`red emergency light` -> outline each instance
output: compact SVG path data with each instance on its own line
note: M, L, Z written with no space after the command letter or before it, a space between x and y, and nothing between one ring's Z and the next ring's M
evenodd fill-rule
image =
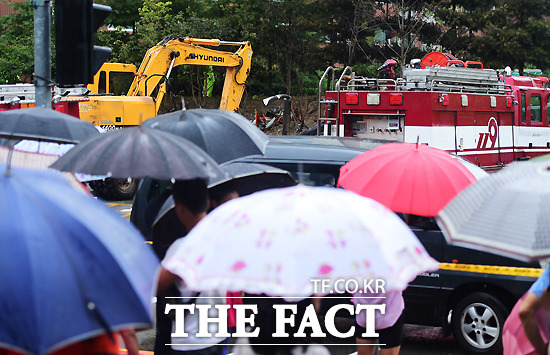
M506 106L507 108L511 108L513 105L513 98L511 97L507 97L506 100Z
M447 106L449 103L449 95L447 94L441 94L439 98L439 102L441 102L443 106Z
M403 95L400 93L391 93L389 96L389 101L390 105L402 105L403 103Z
M346 93L345 96L345 103L349 105L357 105L359 101L357 93Z

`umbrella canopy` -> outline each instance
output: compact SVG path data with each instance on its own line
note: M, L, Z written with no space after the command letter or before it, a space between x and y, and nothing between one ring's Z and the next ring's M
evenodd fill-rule
M450 156L456 159L466 167L474 176L476 180L476 181L486 177L490 174L482 168L461 157L454 154L450 154Z
M108 177L123 178L142 178L147 176L161 180L202 178L207 179L226 175L214 160L201 149L191 142L185 139L170 133L141 126L137 126L118 130L109 131L77 145L57 160L51 167L63 171L77 172L94 175L104 175Z
M221 163L245 156L263 154L269 138L257 127L244 117L234 112L214 109L189 109L160 115L146 120L143 125L149 127L162 130L176 134L191 141L207 152L216 162Z
M398 216L376 202L344 190L325 187L308 187L300 185L292 187L266 190L226 202L211 212L184 238L177 240L169 250L163 261L163 267L184 279L189 288L197 291L219 289L285 297L304 297L321 292L313 286L312 279L328 279L331 284L340 279L354 279L358 282L374 278L383 278L386 283L386 289L402 289L421 272L438 269L439 264L430 257L416 237Z
M378 201L395 212L431 217L435 216L448 202L467 186L476 181L474 175L461 163L446 152L423 144L405 143L388 143L379 146L358 156L341 167L338 186L355 192Z
M62 144L53 142L49 142L30 140L21 140L10 145L10 151L0 143L0 162L6 163L11 162L10 166L28 169L48 169L59 157L72 148L75 144ZM104 177L77 173L75 174L67 172L63 174L70 180L76 180L77 183L95 180L104 179Z
M217 179L211 182L208 186L210 192L222 191L229 186L229 190L234 190L238 192L239 196L245 196L255 192L271 188L287 187L296 185L297 182L288 171L273 167L264 164L254 163L229 162L220 166L227 172L228 177ZM154 243L160 243L164 245L169 246L172 242L186 234L185 228L178 219L174 210L174 201L172 196L169 196L160 209L152 225L152 237Z
M536 161L534 162L541 161L550 161L550 154L547 154L538 156L535 157L530 159L530 161Z
M548 183L550 176L550 162L515 162L468 187L451 201L437 216L437 221L449 243L500 254L526 261L532 261L550 257L550 215L548 206L550 202L550 187Z
M154 291L155 270L158 266L158 260L148 245L144 243L138 231L115 212L93 198L73 190L57 172L12 169L9 174L0 174L0 263L0 282L2 289L0 296L0 347L35 354L44 354L72 342L110 330L116 331L130 327L149 327L152 321L151 302ZM6 171L2 165L0 171Z
M208 186L209 190L214 192L218 189L223 189L225 185L230 184L232 188L236 190L240 196L245 196L255 192L271 188L288 187L296 185L298 182L288 171L264 164L256 163L229 162L222 165L222 169L226 171L229 177L211 181Z
M11 158L11 167L38 170L42 170L47 169L59 157L55 155L36 153L8 149L8 148L0 146L0 162L6 162ZM70 183L73 188L82 193L88 194L90 193L86 187L71 173L62 173L51 169L51 171L61 175ZM0 175L6 172L0 171Z
M78 143L100 134L94 125L86 121L81 120L77 118L51 109L38 107L24 109L10 110L0 112L0 137L15 139L31 139L48 141L60 143Z

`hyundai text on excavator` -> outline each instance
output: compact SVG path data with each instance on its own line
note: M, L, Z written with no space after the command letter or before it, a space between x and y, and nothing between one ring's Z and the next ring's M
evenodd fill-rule
M464 62L447 53L433 52L404 68L402 78L370 78L357 75L350 67L346 67L338 78L334 67L328 67L319 83L319 103L318 134L370 138L401 142L419 142L457 154L489 171L494 171L513 161L550 153L550 91L547 87L548 79L544 77L516 76L509 71L502 74L492 69L484 69L482 63L470 61ZM324 89L327 82L328 90Z
M221 41L217 39L197 39L170 35L148 50L135 76L126 96L94 95L89 95L89 101L80 103L80 118L106 129L119 128L138 125L145 120L157 114L165 94L167 93L170 73L174 67L182 65L197 65L226 67L225 80L219 109L234 111L238 109L249 73L251 64L252 50L249 42L235 42ZM222 45L238 45L239 49L234 53L205 48L201 46L219 46ZM96 75L102 75L100 70ZM156 91L156 97L152 96Z

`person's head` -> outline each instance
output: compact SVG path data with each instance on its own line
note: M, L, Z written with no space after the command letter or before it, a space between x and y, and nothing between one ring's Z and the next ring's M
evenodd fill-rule
M197 178L198 179L186 180L177 180L172 186L172 194L174 199L176 214L184 226L189 230L205 215L208 208L209 198L207 186L207 182L205 180Z
M212 210L224 203L232 199L239 197L239 194L235 188L229 181L225 183L214 187L209 190L210 206L210 210Z

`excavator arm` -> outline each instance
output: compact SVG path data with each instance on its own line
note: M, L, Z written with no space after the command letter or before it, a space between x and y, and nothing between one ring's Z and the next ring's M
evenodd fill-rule
M225 80L219 109L234 111L238 109L244 92L245 84L249 74L251 65L252 50L249 42L229 42L216 39L197 39L186 37L184 38L172 35L165 38L155 46L148 50L133 82L126 96L149 96L159 86L158 94L155 99L155 112L157 112L167 90L166 85L167 80L173 67L181 65L194 65L227 67ZM222 45L239 45L239 49L234 53L205 48L204 45L216 47Z

